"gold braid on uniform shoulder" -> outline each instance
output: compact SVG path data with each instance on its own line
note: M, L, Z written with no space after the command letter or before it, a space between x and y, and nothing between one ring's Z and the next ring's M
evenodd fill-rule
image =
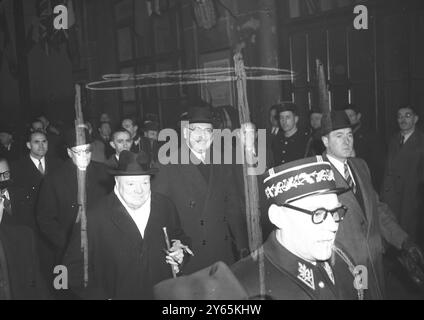
M359 282L360 276L359 271L356 270L356 267L351 260L343 250L335 246L333 246L333 252L336 254L347 264L348 268L352 275L355 281L355 284ZM358 300L364 300L364 289L354 287L357 291L358 295ZM333 267L335 262L333 259L336 258L333 255L332 262Z

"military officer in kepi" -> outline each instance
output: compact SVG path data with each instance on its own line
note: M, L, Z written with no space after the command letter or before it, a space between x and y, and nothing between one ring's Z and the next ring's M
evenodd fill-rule
M334 243L339 225L349 210L338 201L338 195L348 190L336 187L334 175L330 163L326 162L320 156L296 161L269 170L264 177L265 193L271 204L268 211L269 218L276 228L265 243L258 250L229 268L220 262L193 275L163 282L155 287L156 298L163 299L239 299L317 300L344 300L363 299L366 286L366 270L357 265L342 248L337 248ZM259 269L263 267L264 275L261 282ZM259 252L263 252L263 259L259 258Z
M313 157L293 162L271 169L265 174L264 181L265 194L270 204L268 215L271 222L276 226L276 230L271 234L260 250L264 252L265 291L260 292L260 280L258 276L258 261L253 254L233 265L231 269L246 291L249 298L264 296L269 299L311 300L356 299L363 297L360 280L355 278L354 274L357 269L352 260L341 249L333 246L339 225L349 210L339 202L337 195L347 191L343 188L336 188L334 174L329 163L323 161L322 157ZM357 288L361 289L358 293L354 285L355 279Z

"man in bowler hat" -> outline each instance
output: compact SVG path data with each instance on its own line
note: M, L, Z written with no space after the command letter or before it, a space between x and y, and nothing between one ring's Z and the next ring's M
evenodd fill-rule
M109 172L114 175L116 184L114 190L96 207L87 213L88 247L88 284L85 288L82 283L84 266L84 260L80 249L81 243L79 230L74 231L71 243L64 260L64 264L68 269L71 289L79 296L84 299L126 299L135 300L152 298L152 288L154 284L178 274L185 255L192 252L187 246L190 242L180 227L179 218L173 204L167 197L151 191L150 180L157 170L150 167L149 155L142 151L138 155L128 151L122 151L119 158L118 167ZM164 227L169 238L168 244L165 234Z

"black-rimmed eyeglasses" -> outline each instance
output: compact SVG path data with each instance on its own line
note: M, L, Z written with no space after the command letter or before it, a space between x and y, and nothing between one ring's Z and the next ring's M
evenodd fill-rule
M9 180L11 176L10 173L10 171L4 171L6 172L1 172L0 175L0 181L2 181Z
M307 214L312 216L312 222L315 224L320 224L326 220L329 213L331 214L335 222L341 222L344 218L348 209L343 205L339 207L330 210L325 208L319 208L313 211L308 210L301 208L288 204L284 204L283 206L293 210L299 211Z

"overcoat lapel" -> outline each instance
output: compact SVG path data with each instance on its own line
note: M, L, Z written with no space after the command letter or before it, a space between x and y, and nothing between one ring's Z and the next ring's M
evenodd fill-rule
M112 202L112 209L110 215L112 221L121 232L123 237L127 238L131 243L137 250L137 252L141 252L143 243L143 239L135 223L124 207L114 194Z

